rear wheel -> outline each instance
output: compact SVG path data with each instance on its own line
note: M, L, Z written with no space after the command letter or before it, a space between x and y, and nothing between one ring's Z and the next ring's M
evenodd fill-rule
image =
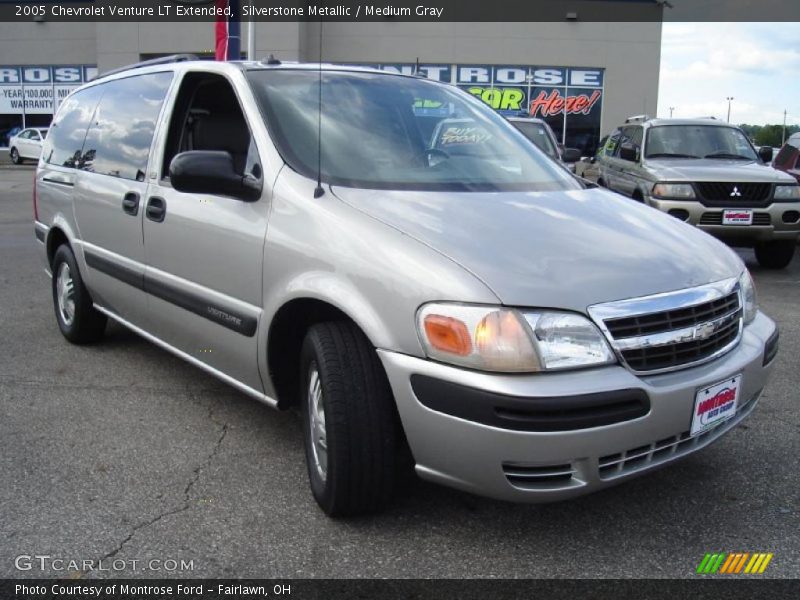
M13 147L10 150L10 158L12 163L16 165L18 165L22 163L22 159L19 154L17 148Z
M301 353L301 405L307 466L313 496L321 508L330 516L348 516L378 511L388 503L395 487L398 436L391 390L375 350L360 330L352 324L345 322L328 322L315 325L307 333Z
M55 253L52 266L52 289L55 312L58 324L62 333L70 342L78 344L96 342L103 336L107 320L105 316L94 309L92 300L82 281L73 252L69 246L61 245Z
M796 245L796 241L779 240L759 243L755 247L755 255L760 265L765 268L774 269L781 269L787 267L790 263L794 255Z

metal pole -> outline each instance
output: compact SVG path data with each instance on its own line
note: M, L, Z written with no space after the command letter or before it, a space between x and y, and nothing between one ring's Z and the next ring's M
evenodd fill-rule
M786 126L787 110L784 110L783 128L782 141L781 145L782 147L785 143L786 137Z
M726 98L728 102L728 107L727 122L730 123L731 105L732 100L734 100L734 97L726 97Z
M252 61L256 61L256 23L254 17L251 16L249 21L247 23L247 60ZM250 2L251 6L253 6L253 2ZM254 13L251 10L251 15Z
M670 112L670 118L674 117L673 116L673 112L675 108L676 107L671 107L669 108Z

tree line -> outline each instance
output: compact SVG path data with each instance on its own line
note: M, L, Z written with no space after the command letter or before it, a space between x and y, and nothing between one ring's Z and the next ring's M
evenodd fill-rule
M743 124L739 126L757 146L781 147L784 133L782 124L760 125L755 125ZM800 131L800 126L794 125L787 125L785 135L787 140L791 135Z

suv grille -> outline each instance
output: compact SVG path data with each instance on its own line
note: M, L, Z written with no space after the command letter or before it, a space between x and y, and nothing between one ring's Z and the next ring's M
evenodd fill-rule
M632 370L639 372L656 372L672 370L697 364L710 360L733 348L739 340L742 326L742 312L738 287L734 279L718 284L657 296L595 306L589 309L590 313L603 327L617 353Z
M702 203L708 206L748 207L759 206L766 206L771 202L772 183L745 183L723 182L697 182L695 185Z

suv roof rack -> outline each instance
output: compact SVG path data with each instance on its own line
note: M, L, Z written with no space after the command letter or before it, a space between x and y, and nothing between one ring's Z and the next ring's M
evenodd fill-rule
M651 116L644 114L642 115L637 115L629 117L625 121L625 123L642 123L651 120Z
M183 53L185 54L176 54L147 60L135 63L122 67L107 71L97 76L95 80L136 68L181 62L199 60L197 55Z

